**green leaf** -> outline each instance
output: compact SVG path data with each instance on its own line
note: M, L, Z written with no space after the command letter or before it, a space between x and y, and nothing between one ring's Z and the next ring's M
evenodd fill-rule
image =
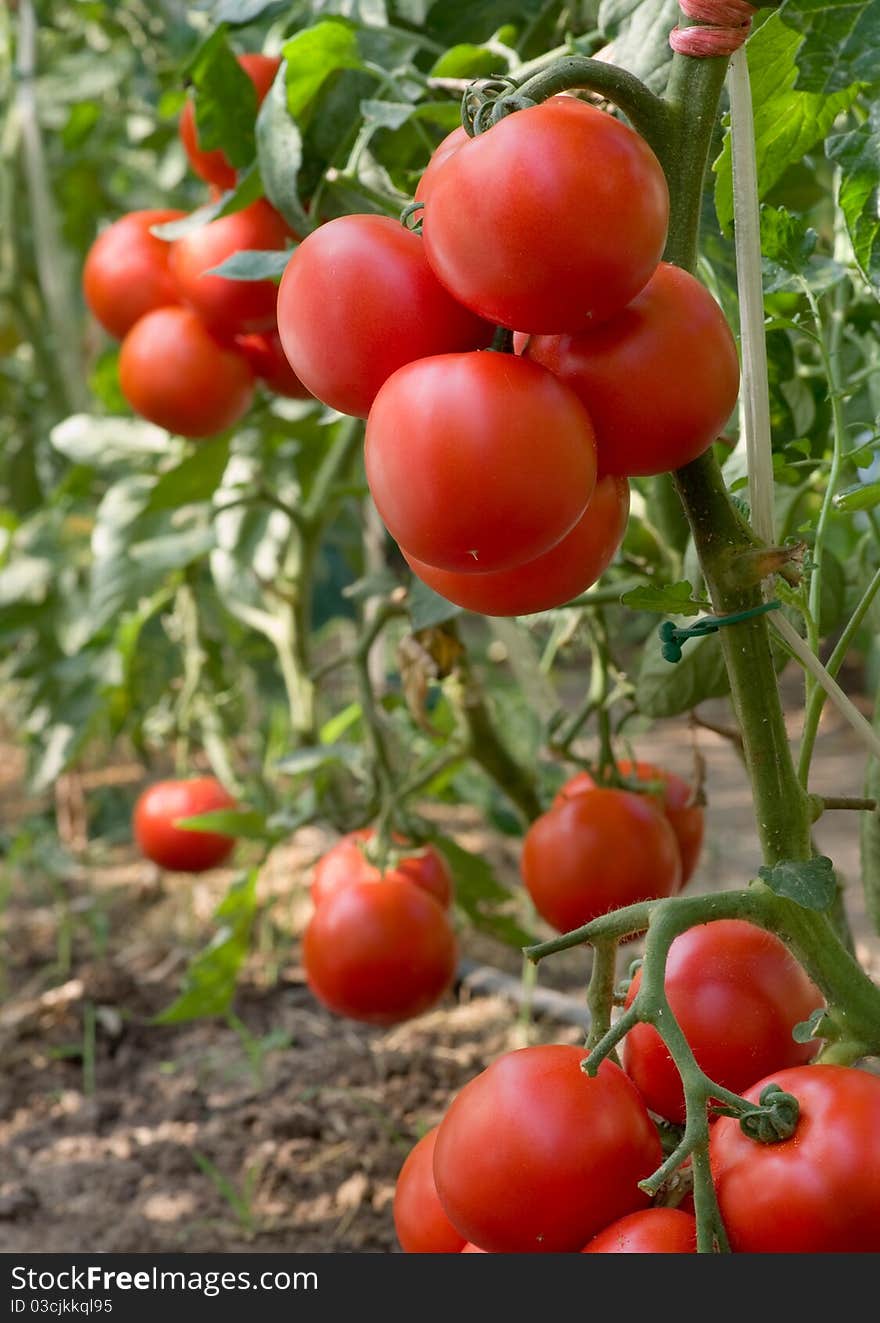
M630 590L622 595L621 603L635 610L646 610L670 615L691 616L710 609L710 605L694 598L692 584L688 581L682 581L671 585L661 586L648 585Z
M360 756L360 748L356 745L343 742L338 742L317 747L303 748L276 761L275 770L290 775L300 775L314 772L324 767L340 763L350 767Z
M773 892L794 901L803 908L818 911L825 911L832 905L836 889L836 881L832 861L823 855L807 861L795 860L784 860L772 866L761 866L758 871L759 876Z
M199 443L194 452L173 468L164 472L155 485L146 506L149 511L167 510L210 499L220 483L229 458L230 443L227 437Z
M296 235L302 237L308 234L313 226L300 201L297 183L303 155L300 129L288 110L285 79L285 66L283 63L261 107L256 122L256 135L259 169L266 195L271 203L284 217Z
M462 608L450 602L435 592L413 574L408 597L408 604L412 628L415 632L440 624L461 614Z
M213 21L218 24L224 22L234 26L242 26L252 22L257 18L270 11L283 9L286 5L287 0L215 0L210 8Z
M388 129L393 131L399 128L413 116L416 110L416 106L410 103L368 99L361 101L361 112L365 123Z
M434 77L474 79L487 76L497 72L507 72L507 63L500 54L484 47L468 43L461 43L454 46L438 58L430 72L430 76Z
M432 837L432 842L444 855L453 874L455 889L455 903L475 927L492 935L508 945L517 948L532 944L536 939L520 926L508 911L515 900L514 894L497 879L489 864L481 857L464 850L455 842L444 836Z
M678 24L680 17L678 0L660 0L649 5L642 0L601 0L598 12L598 27L612 43L611 57L615 63L637 76L658 94L665 91L672 55L668 42L668 33Z
M279 279L283 274L292 254L292 250L252 250L242 249L233 254L218 266L207 269L203 274L217 275L230 280L249 281L271 279Z
M724 696L729 692L729 684L718 633L690 639L684 646L681 661L672 665L662 656L659 635L655 629L643 645L642 658L636 681L636 701L639 711L646 716L657 719L687 712L708 698Z
M814 251L818 240L818 233L800 217L781 207L772 207L765 204L760 207L761 247L763 258L763 280L765 293L769 294L786 291L800 292L802 288L798 276L816 292L823 292L847 276L845 267L829 258L815 255Z
M799 73L796 88L826 96L850 87L855 83L876 84L880 81L877 53L880 48L880 9L874 0L789 0L780 10L780 21L804 38L797 57Z
M840 172L838 202L844 217L856 262L863 276L876 295L880 298L880 211L878 207L878 191L880 187L880 110L875 103L870 120L849 132L831 136L825 144L829 157L838 164Z
M346 706L323 724L319 732L319 738L322 745L331 746L337 743L343 734L362 718L362 706L360 702L354 701L346 705Z
M265 840L267 836L267 821L265 815L255 810L222 809L182 818L175 819L171 824L176 828L203 833L219 833L238 838Z
M234 996L239 971L248 953L252 928L257 911L256 889L259 869L252 869L234 883L215 912L214 919L219 927L211 942L191 962L185 974L183 991L174 1003L153 1019L155 1024L171 1024L204 1017L223 1015L229 1010Z
M296 119L315 98L329 77L344 69L364 69L357 41L357 31L350 23L334 18L324 20L298 33L285 44L282 51L286 64L287 110Z
M29 555L19 555L0 570L0 608L6 608L20 602L40 603L45 601L55 580L57 571L53 560Z
M254 85L235 57L226 38L223 26L217 28L201 47L189 64L187 71L195 89L194 106L198 145L204 152L221 148L229 161L236 168L246 165L253 159L255 152L254 124L257 112L257 97Z
M794 89L798 70L795 59L801 36L783 23L775 12L753 34L746 44L754 111L759 194L762 198L789 167L797 162L829 132L837 116L851 105L858 94L858 87L849 87L829 96ZM730 137L728 131L721 155L716 162L715 207L722 230L729 231L733 217Z
M175 447L165 430L141 419L121 417L97 417L86 414L74 414L50 430L49 438L53 447L72 462L101 468L120 462L142 457L167 456Z
M880 482L872 482L863 484L856 484L841 491L834 496L833 501L836 508L845 512L873 509L880 503Z
M514 24L519 32L539 17L546 4L546 0L436 0L430 6L425 25L430 36L450 47L460 43L488 41L503 25Z
M795 1042L803 1044L808 1043L821 1036L817 1031L825 1018L827 1009L823 1006L813 1011L807 1020L797 1023L792 1030L792 1037Z

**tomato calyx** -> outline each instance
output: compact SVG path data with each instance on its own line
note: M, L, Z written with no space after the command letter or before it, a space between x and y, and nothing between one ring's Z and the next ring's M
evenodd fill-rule
M762 1091L757 1105L744 1101L741 1108L711 1103L712 1114L738 1118L741 1129L746 1136L758 1143L771 1144L783 1142L793 1136L797 1128L800 1112L799 1100L792 1094L785 1092L778 1084L770 1083Z

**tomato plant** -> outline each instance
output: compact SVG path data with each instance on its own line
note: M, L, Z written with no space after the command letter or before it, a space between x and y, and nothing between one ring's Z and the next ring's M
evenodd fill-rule
M123 338L139 318L154 309L179 303L180 295L168 268L169 245L151 233L152 227L180 218L183 213L175 210L150 209L127 214L103 230L89 250L83 270L83 293L89 309L104 328L117 339Z
M696 1253L696 1221L692 1214L668 1207L656 1207L629 1214L608 1225L589 1241L583 1253Z
M364 848L375 839L375 829L365 828L347 834L321 858L315 866L311 886L311 897L316 906L336 890L358 880L380 878L406 880L422 888L445 909L450 905L453 895L453 878L444 857L430 844L417 852L406 854L395 853L395 857L383 872L368 858Z
M144 856L163 867L173 871L198 873L219 865L229 856L235 845L235 839L222 833L198 831L177 826L178 820L220 810L236 808L235 800L214 777L205 776L188 779L159 781L140 794L135 807L132 826L135 839Z
M221 148L203 150L200 146L195 112L192 100L187 100L181 113L178 126L179 135L191 167L200 178L220 189L234 188L236 181L236 171ZM256 53L248 53L236 57L239 64L253 84L258 104L264 100L280 66L280 58Z
M457 1253L467 1249L464 1239L449 1221L438 1199L433 1174L433 1158L438 1128L435 1126L419 1140L408 1155L397 1178L393 1208L395 1230L402 1249L410 1253Z

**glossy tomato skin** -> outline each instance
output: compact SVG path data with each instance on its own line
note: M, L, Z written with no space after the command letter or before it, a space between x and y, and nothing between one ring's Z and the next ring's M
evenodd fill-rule
M678 842L682 864L681 888L685 886L698 863L704 835L704 812L702 806L690 803L692 793L690 785L676 774L639 759L634 765L628 759L618 762L618 769L623 777L659 785L658 802L674 831ZM597 782L583 769L565 783L553 801L555 807L578 794L596 788Z
M691 928L674 939L668 955L665 980L667 998L701 1068L715 1082L738 1093L773 1070L780 1070L808 1062L819 1050L816 1041L800 1044L792 1039L792 1029L823 1004L821 994L778 936L743 920L718 920ZM640 1022L630 1030L623 1042L622 1063L652 1111L680 1125L685 1120L684 1098L678 1072L655 1028ZM637 972L625 1002L630 1005L641 983Z
M745 1253L875 1253L880 1251L880 1077L858 1069L823 1064L776 1071L747 1090L744 1097L755 1102L770 1082L798 1098L801 1113L794 1136L777 1144L761 1144L746 1138L735 1119L721 1117L714 1126L710 1140L710 1158L720 1209L733 1251Z
M108 333L120 340L142 316L157 308L180 303L180 296L168 268L170 244L150 233L151 227L180 218L185 213L175 210L143 210L128 213L101 232L90 248L83 271L83 294L89 309Z
M320 1002L338 1014L374 1024L394 1024L420 1014L436 1002L452 982L456 967L457 943L445 911L425 890L405 880L357 880L328 894L317 907L303 938L303 961L309 987Z
M521 866L524 882L540 915L560 932L569 931L605 913L644 900L673 895L680 887L681 861L675 835L668 821L649 797L621 790L599 789L575 797L542 815L530 826L524 841Z
M170 431L195 439L213 435L236 423L250 407L255 384L250 366L242 355L213 337L193 310L183 307L159 308L140 319L123 340L119 358L120 388L135 412Z
M289 398L306 400L313 398L310 392L297 377L284 354L277 331L269 331L236 337L236 346L248 361L255 375L272 393Z
M584 1051L571 1045L529 1047L504 1054L460 1091L440 1124L434 1155L434 1178L440 1201L453 1225L472 1243L489 1252L577 1252L595 1232L615 1218L649 1203L637 1185L660 1165L661 1155L658 1135L635 1088L618 1067L606 1059L592 1080L581 1069Z
M407 1253L457 1253L466 1248L464 1239L449 1221L439 1201L433 1177L433 1157L438 1127L436 1126L418 1141L405 1160L397 1179L393 1207L394 1226L401 1248Z
M456 302L439 283L427 263L421 238L388 216L352 215L331 220L309 235L297 248L284 272L278 294L278 326L284 350L295 372L319 400L344 413L365 418L380 388L397 369L414 360L450 352L483 348L490 344L494 329Z
M524 333L578 332L624 308L650 279L663 253L668 219L668 192L663 172L648 144L631 129L604 112L572 98L554 97L542 104L510 115L446 158L430 182L423 232L428 259L442 283L461 301L488 320Z
M133 817L133 833L138 846L145 857L171 871L196 873L218 866L228 857L235 845L235 838L219 833L206 833L183 829L173 825L176 820L218 810L237 808L236 801L214 777L205 777L157 782L143 792L137 800Z
M550 550L574 527L586 509L595 488L595 454L590 419L574 395L546 371L511 355L487 352L443 355L414 362L398 370L382 387L370 412L366 432L365 459L367 479L380 516L405 553L430 566L461 572L505 570L525 563Z
M403 553L413 572L434 591L458 605L489 616L525 615L561 606L592 585L613 560L624 534L629 510L629 486L625 479L606 478L598 482L586 510L572 530L550 550L534 560L511 569L487 573L459 573L437 569Z
M208 183L221 190L233 188L236 182L236 171L220 148L204 152L198 145L194 107L191 100L187 100L181 114L178 127L180 137L191 166L195 173ZM279 57L271 57L256 53L249 53L236 58L253 83L257 94L257 104L261 104L270 88L281 62Z
M377 880L383 875L367 857L363 849L375 836L375 828L368 827L348 833L321 858L315 866L311 887L311 898L316 905L338 888L349 885L352 881L366 879ZM412 854L404 856L386 870L383 876L387 879L405 880L421 887L445 909L450 905L453 895L453 878L445 858L430 844Z
M414 195L414 201L420 201L425 202L430 190L431 184L443 162L456 152L470 140L469 136L463 126L458 126L443 139L434 151L422 175Z
M617 1220L604 1228L585 1246L583 1253L696 1253L696 1221L692 1214L671 1208L657 1207L637 1211Z
M662 262L648 283L627 306L596 327L574 334L530 337L525 355L554 373L574 389L589 411L596 430L600 474L651 475L676 469L701 455L721 432L736 403L739 385L739 364L735 342L723 312L708 290L686 271Z
M206 326L217 334L230 338L236 335L275 329L277 288L273 280L235 280L207 273L241 250L284 250L291 232L281 215L264 199L259 199L244 209L206 224L175 241L170 258L170 269L183 300L197 312Z

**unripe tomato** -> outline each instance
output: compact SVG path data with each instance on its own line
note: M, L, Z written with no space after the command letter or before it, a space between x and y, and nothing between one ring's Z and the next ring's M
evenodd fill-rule
M548 372L509 354L486 352L429 357L400 368L382 387L371 410L366 429L365 470L374 501L390 533L409 554L432 567L465 572L505 570L532 560L557 544L582 517L595 487L595 456L590 419L574 395Z
M521 865L524 882L540 915L560 932L570 931L607 912L642 901L672 895L680 888L681 860L675 835L667 819L649 797L615 789L596 789L553 808L533 822L525 837Z
M140 795L136 803L133 818L134 837L144 856L168 870L183 872L201 872L221 864L234 848L235 838L224 834L199 832L174 826L177 820L219 810L236 808L236 801L214 777L205 776L191 779L161 781L151 786Z
M650 783L659 783L657 800L674 831L678 842L682 864L681 888L689 880L699 859L704 833L704 810L700 804L690 804L691 788L685 780L674 773L640 759L634 766L628 759L618 762L618 769L623 777ZM597 782L583 769L563 785L553 801L554 808L578 794L595 789Z
M671 1208L655 1207L631 1213L605 1227L584 1248L583 1253L696 1253L696 1221L692 1214Z
M342 412L365 418L380 388L397 369L414 360L455 351L483 348L491 343L493 328L456 302L439 283L427 263L421 238L389 217L352 214L332 220L310 234L296 249L283 275L278 294L278 326L284 350L296 374L321 401Z
M303 961L308 983L315 997L331 1010L354 1019L377 1024L394 1024L422 1013L438 1000L451 983L456 969L457 943L444 909L424 889L408 881L366 878L330 892L316 909L303 938Z
M279 213L263 198L242 210L210 222L178 239L172 246L170 268L183 300L197 312L206 326L217 334L226 337L275 329L277 288L273 279L239 280L206 274L237 252L244 250L284 250L290 235L290 229Z
M170 431L192 438L208 437L233 425L250 408L255 382L249 365L241 354L217 340L190 308L171 307L154 310L139 320L124 339L119 356L119 378L123 393L135 412Z
M774 934L743 920L716 920L691 928L674 939L667 958L664 987L670 1005L701 1069L710 1079L737 1093L772 1071L808 1062L818 1052L818 1042L796 1043L791 1030L822 1005L822 995L782 941ZM622 1047L622 1063L652 1111L675 1123L685 1122L684 1097L679 1072L654 1026L639 1022L627 1034ZM638 992L642 975L638 972L630 987L625 1005L630 1005Z
M422 225L427 257L441 282L463 303L488 320L525 333L579 332L621 310L651 278L667 241L668 191L662 168L648 145L635 131L606 113L570 97L554 97L543 104L513 113L448 156L432 177Z
M414 201L425 202L433 180L443 162L456 152L471 139L463 126L458 126L442 140L434 151L422 175L414 195Z
M742 1253L877 1253L880 1249L880 1076L853 1068L822 1064L773 1072L747 1090L744 1097L756 1103L767 1084L774 1083L798 1099L801 1114L794 1135L778 1143L762 1144L747 1137L734 1118L721 1117L714 1126L710 1140L710 1158L719 1207L733 1250Z
M375 828L367 827L347 834L322 857L315 866L311 887L311 898L316 906L338 888L349 885L352 881L378 878L405 880L421 887L445 909L450 905L453 894L453 882L451 873L443 855L431 845L401 858L382 873L367 857L362 847L375 837ZM395 838L398 844L403 844L399 838Z
M407 1253L457 1253L466 1248L464 1239L449 1221L439 1201L433 1177L433 1157L438 1127L436 1126L418 1141L405 1160L397 1179L393 1207L394 1226L401 1248Z
M175 210L141 210L127 214L102 231L90 248L83 271L83 292L86 303L97 320L114 338L121 339L140 318L154 309L180 303L180 296L168 268L170 244L150 233L151 227L180 218L185 213Z
M629 488L625 479L605 478L598 483L586 510L572 530L549 551L531 561L508 570L484 573L459 573L437 569L411 557L405 549L401 550L411 569L423 582L446 599L470 610L491 616L525 615L561 606L592 585L613 560L624 534L629 508Z
M284 354L277 330L236 337L236 346L248 361L256 377L262 381L268 390L278 395L295 399L312 399L312 395L295 374Z
M236 182L236 171L220 148L204 152L198 145L194 107L191 100L186 101L179 120L179 134L191 166L195 173L208 183L222 190L233 188ZM255 87L258 105L262 103L270 88L281 62L279 57L271 57L256 53L251 53L236 57L243 70L247 73Z
M585 1051L572 1045L535 1046L506 1053L461 1089L440 1124L434 1151L434 1178L440 1202L453 1225L473 1244L488 1252L578 1252L595 1232L617 1217L646 1205L649 1199L637 1186L661 1164L661 1149L657 1132L634 1086L617 1066L606 1059L593 1079L581 1070Z
M735 342L723 312L707 289L688 272L662 262L648 283L626 307L601 324L576 334L531 336L524 352L528 358L543 365L574 389L590 413L596 430L599 468L601 474L650 475L676 469L702 454L721 432L736 403L739 384L739 364Z

